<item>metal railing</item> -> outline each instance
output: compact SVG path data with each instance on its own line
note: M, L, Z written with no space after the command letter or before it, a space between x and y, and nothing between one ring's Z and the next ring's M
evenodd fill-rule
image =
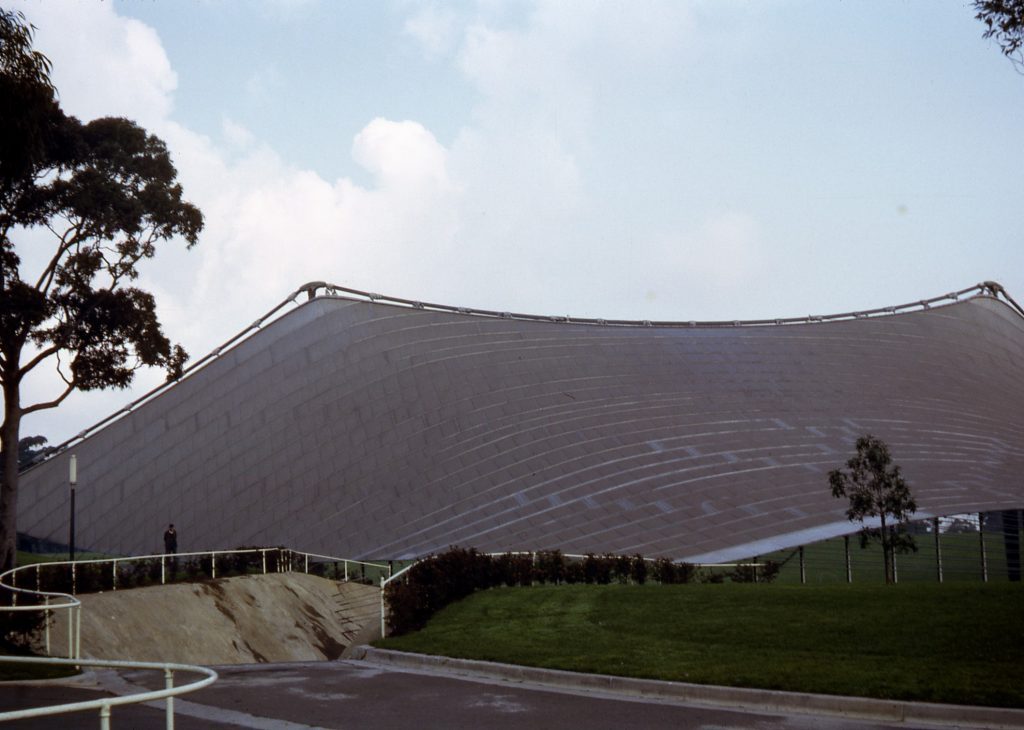
M127 564L160 560L160 584L168 584L168 567L173 583L179 559L195 558L208 559L211 579L217 578L217 559L229 556L259 554L259 568L264 575L270 572L298 572L300 563L303 573L317 572L317 565L333 567L336 578L342 580L367 579L367 568L379 573L382 584L393 572L390 565L275 547L157 554L138 556L38 563L20 566L0 574L0 587L10 592L11 606L0 606L0 612L44 611L45 652L51 654L50 615L54 610L69 609L68 634L68 658L0 656L0 662L60 666L94 666L128 669L151 669L164 671L166 687L162 690L102 699L0 713L0 722L96 709L100 710L100 728L110 728L111 707L166 699L166 725L169 730L174 728L173 697L205 687L217 679L217 673L205 667L184 664L81 659L81 603L75 596L79 567L110 564L111 590L118 590L119 568ZM72 594L41 590L45 569L69 568ZM173 677L175 670L208 675L204 680L174 688ZM18 596L30 597L43 603L18 605ZM17 585L20 573L23 581L35 579L36 588ZM52 599L62 599L61 603L53 603Z
M19 720L92 710L99 710L100 730L109 730L113 707L165 699L166 703L165 712L167 730L174 730L174 697L201 689L213 683L219 677L215 671L206 667L183 664L83 659L65 659L46 657L28 657L0 656L0 662L54 666L89 666L124 669L160 670L164 672L165 689L114 697L105 697L98 699L4 712L0 712L0 722ZM174 675L176 671L206 675L201 680L178 686L174 686Z
M148 561L159 562L159 584L175 583L179 567L186 567L191 572L186 580L205 572L212 579L218 578L218 557L223 578L226 572L238 574L238 565L224 559L233 556L259 554L257 566L242 563L245 573L253 568L261 574L298 571L297 564L302 563L302 572L309 573L311 563L316 573L316 566L329 564L335 567L335 576L341 580L351 580L358 573L361 580L367 578L367 571L391 574L391 569L388 564L360 561L333 556L304 552L281 547L273 547L155 554L135 556L35 563L17 567L0 575L0 588L42 594L43 573L56 569L67 568L70 594L54 593L71 599L80 592L78 585L82 567L109 565L109 573L103 571L99 574L104 590L115 590L132 587L120 571L123 567ZM24 583L26 575L30 584L34 578L35 590ZM197 559L199 563L190 563L188 559ZM90 575L91 580L98 576Z

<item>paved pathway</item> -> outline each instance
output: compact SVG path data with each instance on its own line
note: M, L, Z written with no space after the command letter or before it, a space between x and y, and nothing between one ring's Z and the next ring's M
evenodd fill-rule
M672 702L610 697L599 692L554 690L524 683L453 676L442 671L396 669L359 661L217 667L222 678L210 687L176 700L176 726L182 729L243 727L288 730L305 730L309 728L451 730L462 728L526 728L530 730L577 728L618 730L630 727L658 729L709 730L778 730L782 728L848 730L929 728L925 725L872 723L804 715L784 715L711 708ZM98 672L85 677L93 686L74 688L36 685L0 686L0 707L6 709L33 701L67 701L104 690L120 694L130 690L132 685L155 688L163 681L152 672ZM114 708L112 728L163 728L163 713L158 707ZM98 728L98 713L49 718L16 725L20 728Z

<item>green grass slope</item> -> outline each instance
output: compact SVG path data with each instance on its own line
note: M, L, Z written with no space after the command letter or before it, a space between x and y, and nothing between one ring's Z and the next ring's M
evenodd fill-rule
M700 683L870 697L1024 708L1024 623L1024 588L1019 584L962 584L954 585L919 584L892 586L857 585L807 586L730 584L613 586L574 585L492 590L477 594L438 613L423 631L377 643L384 648L596 673Z

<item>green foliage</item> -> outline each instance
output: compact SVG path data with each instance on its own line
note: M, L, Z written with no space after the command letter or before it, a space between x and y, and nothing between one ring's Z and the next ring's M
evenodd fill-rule
M781 566L777 563L768 559L759 565L749 564L739 564L727 575L732 582L739 583L770 583L774 581L780 572Z
M53 620L42 611L5 611L0 605L0 654L11 653L25 653L38 644L48 621ZM18 606L40 605L41 601L31 594L18 593ZM4 600L9 602L13 595L5 590Z
M654 562L653 574L647 561L639 554L633 556L588 554L581 560L570 560L558 550L530 553L509 553L493 556L482 554L473 549L453 547L446 552L429 557L413 565L408 572L385 587L389 635L399 635L422 628L438 610L477 591L501 586L510 587L543 584L554 585L628 583L643 585L650 575L663 583L688 582L697 576L694 566L687 564L676 564L664 557Z
M1024 633L1018 628L1024 611L1024 588L1019 584L801 586L729 584L719 585L663 586L540 586L527 590L501 589L479 593L438 613L424 630L379 642L385 648L583 672L789 691L877 697L886 699L1024 707L1024 685L1020 681L1020 657L1024 649Z
M1024 4L1024 0L974 0L973 6L977 13L974 17L983 22L987 28L982 37L995 39L999 44L1004 55L1009 57L1019 71L1024 72Z
M860 533L862 548L872 540L879 540L883 547L886 582L893 582L892 554L916 550L915 539L900 528L916 510L916 503L898 465L893 464L888 444L868 434L856 439L856 454L847 461L848 472L838 469L829 472L829 481L833 498L848 498L849 506L846 513L849 520L863 522L869 518L880 518L881 528L863 527Z
M53 141L55 125L60 115L55 99L56 92L50 80L51 63L47 57L33 48L34 26L27 23L23 13L0 8L0 97L3 101L3 110L0 114L0 190L25 177L32 169L34 162Z

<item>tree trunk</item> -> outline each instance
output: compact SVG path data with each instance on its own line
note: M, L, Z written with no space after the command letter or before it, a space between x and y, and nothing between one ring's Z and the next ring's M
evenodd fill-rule
M11 386L4 384L4 419L0 429L0 452L2 452L2 471L0 471L0 573L16 566L17 531L16 524L18 480L18 450L21 412L18 385Z

